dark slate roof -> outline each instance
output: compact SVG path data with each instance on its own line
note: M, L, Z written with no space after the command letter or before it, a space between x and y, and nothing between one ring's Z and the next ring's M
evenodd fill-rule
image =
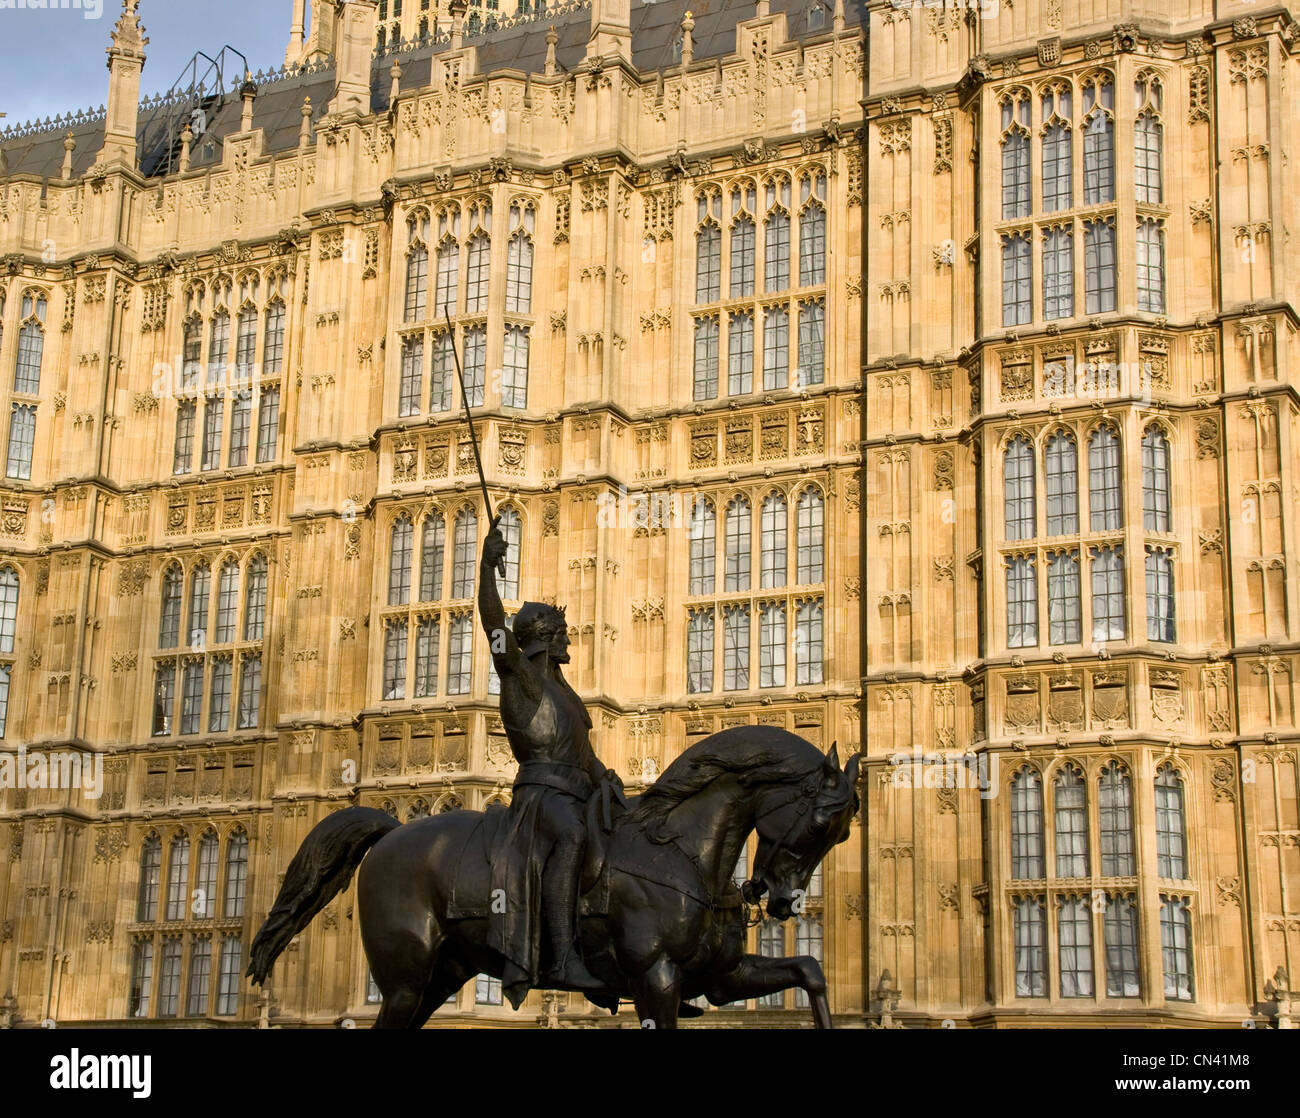
M753 0L633 0L631 16L634 65L644 73L669 68L679 63L680 22L689 7L694 17L693 52L696 62L734 53L736 24L754 16ZM465 43L477 46L480 73L507 69L536 74L544 71L547 29L553 25L557 33L556 55L559 72L576 72L583 64L590 28L590 6L582 0L568 6L465 35ZM60 121L0 130L0 146L6 161L5 173L57 178L64 160L64 136L71 130L77 143L72 170L74 178L88 172L102 144L105 118L102 109ZM322 116L333 94L335 81L332 63L304 71L281 70L260 79L254 109L255 126L264 130L267 152L283 152L297 147L303 98L310 95L314 120ZM389 74L394 56L402 61L402 92L428 86L433 56L448 49L448 37L445 33L435 40L403 45L376 57L372 69L372 111L387 110L391 80ZM243 105L235 83L208 110L207 133L191 149L192 169L221 162L221 138L238 130ZM807 39L829 32L833 0L770 0L771 13L785 12L790 36ZM181 104L150 98L142 103L139 120L142 141L180 130ZM865 0L845 0L845 26L863 26L866 22ZM141 150L142 165L152 152ZM814 9L821 10L820 25Z

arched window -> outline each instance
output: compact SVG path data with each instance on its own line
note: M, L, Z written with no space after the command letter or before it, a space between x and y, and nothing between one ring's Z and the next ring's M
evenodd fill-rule
M219 841L215 833L208 831L203 834L198 843L194 902L192 906L192 916L201 919L211 918L215 915L219 854Z
M1033 769L1024 766L1013 778L1011 786L1011 878L1018 880L1035 880L1045 877L1044 858L1042 790L1041 776Z
M820 600L807 600L798 605L795 612L794 650L795 658L795 685L823 683L824 665L824 631L823 608Z
M1006 559L1007 638L1008 648L1033 647L1038 644L1038 608L1036 560L1033 556L1011 556Z
M770 293L785 291L790 287L790 220L789 211L791 200L789 179L782 176L768 182L765 187L764 251L765 292Z
M1114 138L1114 87L1109 75L1090 76L1083 84L1083 114L1084 205L1093 205L1115 201Z
M209 619L209 611L211 584L211 572L207 562L201 562L192 570L187 631L188 645L192 649L201 651L206 645Z
M211 677L209 691L209 708L208 731L212 733L225 733L229 726L233 671L233 660L230 653L213 657L211 668Z
M703 693L713 690L714 632L714 611L712 607L690 609L688 616L687 641L687 687L689 693Z
M780 603L769 602L760 605L759 640L760 662L760 687L784 687L786 682L786 606Z
M1165 311L1165 237L1163 223L1151 218L1143 218L1137 224L1137 257L1136 272L1138 303L1138 310L1162 315Z
M1081 640L1081 608L1078 552L1073 550L1047 552L1049 643L1053 645L1077 643Z
M258 317L256 306L251 300L240 309L236 324L236 338L235 363L238 380L241 384L251 380L255 366Z
M725 521L725 564L724 591L748 590L750 585L751 552L751 506L747 499L741 496L733 499L727 506Z
M188 897L189 877L190 841L187 835L181 833L173 837L169 847L167 893L165 917L166 921L179 921L185 919Z
M1104 424L1090 435L1088 448L1089 478L1090 529L1094 531L1115 530L1122 527L1121 476L1119 435L1113 427Z
M509 325L505 330L502 364L501 387L501 399L503 407L522 408L527 407L527 398L531 334L529 326Z
M467 270L466 313L472 314L485 312L487 308L489 284L490 238L487 232L481 230L471 236L467 243Z
M754 220L749 213L742 212L733 220L730 231L730 278L729 291L731 299L754 295L755 285L756 232ZM753 198L753 188L749 187L748 196ZM737 190L733 192L733 199L741 193Z
M1019 435L1007 445L1004 462L1004 505L1005 539L1010 540L1030 539L1036 535L1035 469L1033 449L1028 439Z
M1099 833L1102 877L1125 877L1135 874L1133 834L1132 787L1128 772L1116 761L1111 761L1103 769L1098 782Z
M404 337L401 344L398 407L398 415L403 417L418 414L423 394L422 388L424 340L422 333Z
M528 314L531 310L531 301L534 249L533 240L535 213L532 205L516 202L510 206L510 224L511 232L507 252L506 312Z
M265 314L262 372L264 376L277 376L282 372L284 351L285 315L285 304L281 299L275 298L269 302ZM266 460L259 456L259 461Z
M1100 642L1125 639L1126 622L1123 548L1116 546L1089 549L1092 560L1092 605L1093 641Z
M228 919L240 918L244 916L246 896L249 842L247 834L240 830L232 834L227 841L225 873L225 884L223 916Z
M436 259L437 267L435 301L435 314L440 321L445 313L456 314L458 309L459 245L453 234L449 233L440 240L437 250ZM455 214L454 225L459 227L459 215Z
M696 260L696 303L707 303L717 301L721 296L721 230L718 224L721 214L721 198L716 192L699 195L697 203Z
M1002 196L1001 217L1005 220L1027 216L1030 212L1030 142L1029 138L1030 104L1027 92L1021 89L1010 91L1004 95L1001 105L1002 151Z
M696 400L715 399L718 394L719 334L719 317L715 313L695 318L694 326L693 383L693 395Z
M416 635L415 697L428 697L437 695L440 635L440 622L437 616L420 619Z
M0 653L12 654L15 646L17 617L20 585L18 573L12 566L0 567Z
M788 511L785 499L780 493L771 493L763 502L761 514L761 562L760 585L763 589L785 586L788 575L787 540L788 522Z
M257 728L260 720L261 675L262 658L260 654L241 656L241 666L239 700L237 715L237 725L239 729Z
M413 524L409 517L402 516L395 521L391 530L390 563L387 600L389 605L408 604L410 597L413 539Z
M1070 209L1072 202L1072 143L1071 130L1072 108L1072 91L1068 84L1047 89L1042 93L1041 102L1043 127L1042 140L1042 181L1043 209L1048 212Z
M477 534L477 514L472 508L464 507L457 515L454 527L452 585L451 596L455 599L470 598L474 595Z
M1167 763L1158 768L1155 783L1155 797L1158 877L1182 880L1187 876L1183 781L1172 764Z
M44 323L47 304L45 296L37 292L29 291L23 294L21 306L22 325L20 329L14 384L14 392L34 395L39 394L44 341Z
M1144 527L1147 531L1169 532L1171 528L1170 517L1171 502L1170 495L1170 452L1168 440L1163 430L1155 425L1144 430L1142 441L1142 480Z
M6 461L6 477L17 480L30 480L33 460L37 412L37 405L26 405L13 402L11 409L11 417L8 449Z
M248 564L247 581L245 597L244 641L261 641L264 635L267 592L267 562L265 557L258 555Z
M1092 946L1092 925L1091 906L1087 900L1077 896L1067 896L1058 899L1057 923L1058 927L1059 986L1061 998L1094 997L1094 962Z
M141 868L137 901L136 922L143 923L155 921L158 916L158 911L162 855L160 838L156 835L150 835L144 842L141 857Z
M439 513L430 513L423 521L421 548L419 601L439 601L442 595L445 546L445 521Z
M1007 327L1028 324L1032 318L1032 247L1030 233L1004 233L1001 238L1002 266L1002 291L1003 325Z
M424 319L426 311L428 268L428 252L423 244L417 243L408 251L405 289L404 322L416 322Z
M824 502L820 493L810 487L804 491L799 499L796 510L796 584L803 585L824 582Z
M1162 167L1163 127L1158 117L1161 107L1161 85L1154 75L1147 73L1136 78L1134 89L1134 107L1138 114L1134 126L1134 154L1136 197L1138 203L1159 205L1163 202Z
M1047 532L1049 536L1078 533L1078 510L1077 447L1073 436L1063 431L1059 431L1048 439L1045 456L1045 470L1047 505Z
M405 699L406 695L407 653L409 626L405 619L389 618L385 626L384 657L382 695L385 700Z
M1172 549L1146 546L1145 582L1148 640L1171 644L1176 638L1176 628L1174 574Z
M826 175L820 171L801 175L800 189L800 285L805 287L820 285L826 283Z
M520 574L520 555L522 532L520 513L515 509L508 507L501 510L499 527L507 546L505 561L505 578L498 577L498 588L500 596L506 600L517 600L520 596L519 584Z
M239 568L237 563L232 557L222 564L219 577L217 615L214 639L218 644L235 641L238 603L239 577Z
M1068 317L1073 314L1074 268L1074 237L1072 228L1062 226L1047 230L1043 235L1042 248L1043 272L1043 317L1048 320ZM1065 394L1058 390L1057 395Z
M1085 312L1090 315L1114 311L1116 307L1116 251L1115 242L1116 232L1113 218L1099 218L1084 223L1085 275Z
M230 317L227 311L221 310L214 314L210 324L207 384L216 385L222 384L229 356Z
M1086 877L1088 873L1088 852L1086 784L1081 773L1073 765L1065 765L1057 775L1054 785L1056 874L1060 878Z
M724 650L724 691L746 690L749 686L750 646L750 626L751 612L748 603L727 605L723 608Z
M690 595L713 594L715 585L716 549L716 515L712 502L707 499L696 499L688 525L689 571L689 591Z
M447 690L447 694L466 694L470 690L472 666L472 617L467 613L461 613L450 618L449 624Z

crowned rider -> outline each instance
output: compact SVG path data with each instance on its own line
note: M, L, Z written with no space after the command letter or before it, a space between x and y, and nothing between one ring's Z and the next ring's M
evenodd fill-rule
M502 980L505 993L516 1009L530 987L601 991L605 985L591 975L582 959L576 942L577 906L586 839L585 804L606 780L621 799L621 781L597 759L588 738L592 722L584 705L562 675L561 665L569 662L567 624L562 611L541 603L525 602L514 618L513 631L507 628L494 574L508 547L496 517L487 535L480 567L478 606L500 681L500 714L510 747L519 764L510 811L510 829L504 849L492 868L492 896L505 898L504 919L493 918L488 941L507 961ZM551 968L541 976L539 909L550 947Z

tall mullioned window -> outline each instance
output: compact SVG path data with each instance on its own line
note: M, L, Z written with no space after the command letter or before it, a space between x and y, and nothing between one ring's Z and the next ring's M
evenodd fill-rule
M1110 761L1103 770L1098 781L1098 799L1101 872L1103 877L1123 877L1135 874L1133 832L1132 785L1128 772L1116 761Z
M472 509L466 506L457 514L454 527L451 597L459 599L473 597L475 585L475 555L477 540L477 513Z
M750 609L748 605L727 605L723 611L724 691L746 690L749 686L750 648Z
M789 289L790 271L790 214L791 196L789 179L783 176L766 182L764 193L766 215L764 219L764 290L768 293L780 292Z
M1158 769L1155 781L1155 797L1157 856L1157 872L1160 877L1174 880L1187 878L1186 841L1186 830L1184 812L1184 784L1173 765L1164 764Z
M721 196L715 193L700 196L697 201L696 264L696 303L714 302L721 297Z
M1165 998L1171 1000L1194 1001L1193 961L1191 912L1186 898L1161 894L1160 924Z
M1043 210L1052 212L1071 208L1073 203L1073 143L1071 127L1072 113L1072 91L1068 83L1046 88L1041 95L1041 117L1043 124L1041 144L1042 162L1042 188Z
M533 205L517 201L512 203L509 210L510 234L507 250L506 312L527 314L531 311L534 253L533 237L535 230L535 211Z
M469 207L469 225L470 233L467 243L466 296L465 312L469 314L478 314L487 312L491 247L490 235L491 219L491 205L482 200L474 200Z
M1166 532L1171 531L1170 466L1170 450L1168 440L1162 428L1151 426L1144 431L1142 441L1142 482L1144 527L1147 531Z
M1057 914L1059 977L1060 996L1065 998L1094 996L1094 973L1091 906L1089 901L1077 896L1067 896L1059 900Z
M760 687L783 687L786 683L786 648L787 640L786 607L779 603L764 603L760 608L759 641Z
M751 506L745 497L737 497L728 503L725 521L725 565L724 590L728 592L748 590L750 585Z
M397 700L406 698L407 647L409 630L407 622L403 619L390 619L385 628L382 695L385 700Z
M1002 197L1001 214L1003 221L1028 216L1031 208L1030 133L1030 103L1027 91L1016 89L1005 93L1001 102L1002 152Z
M424 319L426 312L428 277L428 250L422 242L412 241L407 257L403 321L410 323L418 322Z
M136 923L154 922L157 918L161 877L162 855L161 839L156 835L151 835L145 842L142 849L136 912Z
M1125 639L1126 627L1124 561L1122 546L1096 547L1089 549L1092 567L1092 604L1093 640L1099 642Z
M504 578L498 577L499 595L506 600L517 600L520 596L520 560L522 536L522 525L519 512L510 506L501 510L499 527L506 544L506 553L504 558L505 574Z
M1094 531L1116 530L1122 526L1120 447L1118 432L1110 425L1102 425L1090 435L1088 446L1090 529Z
M467 612L453 615L449 622L447 694L466 694L470 691L472 660L472 618Z
M1047 572L1049 643L1053 645L1078 643L1082 638L1080 586L1078 552L1062 550L1047 553Z
M728 342L728 394L734 396L750 393L753 389L754 343L753 315L751 311L733 312L729 317Z
M234 640L239 591L239 568L237 562L231 559L224 562L219 573L217 616L214 638L217 643L227 643Z
M1163 203L1162 149L1163 145L1163 127L1159 119L1162 106L1162 85L1154 75L1148 72L1139 76L1134 82L1134 109L1138 113L1134 125L1134 162L1136 197L1137 203L1158 205Z
M1048 438L1045 454L1045 473L1047 508L1047 535L1052 536L1078 533L1078 487L1077 448L1073 435L1064 431L1059 431Z
M1037 646L1038 642L1038 610L1036 560L1031 556L1013 556L1006 559L1007 631L1007 645L1012 648Z
M787 387L789 383L789 311L783 306L770 306L763 309L763 386L766 391Z
M1005 234L1002 238L1002 324L1006 327L1027 324L1032 320L1032 268L1030 234L1026 233Z
M179 921L185 919L188 896L188 884L190 857L190 839L184 833L174 836L169 848L167 895L165 921Z
M1056 227L1043 234L1042 249L1043 293L1043 317L1048 320L1073 316L1074 311L1074 270L1073 231L1065 227Z
M39 395L45 335L45 322L47 307L47 300L44 294L35 290L24 291L21 303L21 321L14 381L14 393L34 395Z
M1117 288L1116 283L1115 230L1113 219L1100 219L1084 223L1085 281L1085 312L1090 315L1114 311L1116 307Z
M11 409L9 438L6 465L6 478L18 480L31 480L34 451L37 411L36 405L14 403Z
M410 598L414 526L409 518L402 517L394 522L391 531L391 544L387 600L389 605L397 605L409 603Z
M785 498L779 493L771 493L763 501L760 526L761 550L760 585L765 589L785 586L788 578L787 533L788 508Z
M1084 205L1095 205L1114 201L1115 193L1114 120L1114 86L1110 76L1098 73L1087 78L1082 84L1084 184Z
M823 285L826 281L826 176L823 171L802 173L799 180L799 225L800 287Z
M823 682L824 660L824 627L822 602L818 599L804 601L796 605L795 614L794 648L795 662L795 685L816 684Z
M523 409L527 406L530 342L530 331L529 327L512 325L505 328L501 388L502 406Z
M693 595L710 594L714 592L716 564L716 515L712 503L706 499L696 500L688 525L689 570L689 593Z
M1139 310L1157 314L1165 313L1165 235L1162 223L1153 219L1142 219L1137 226L1137 263L1136 268L1138 303Z
M1046 924L1042 896L1020 897L1013 904L1013 926L1015 957L1015 992L1017 997L1047 997Z
M714 399L718 396L719 332L719 321L716 315L696 319L694 329L694 398L698 400Z
M1146 551L1145 583L1147 614L1147 631L1148 639L1155 642L1172 643L1176 640L1176 628L1173 553L1171 549L1147 546Z
M1138 914L1136 904L1131 895L1105 894L1104 932L1106 971L1106 993L1108 997L1141 997L1140 972L1138 958Z
M1056 876L1063 878L1087 877L1089 871L1088 858L1087 785L1080 770L1068 764L1058 774L1054 783Z
M443 590L443 574L445 551L445 521L441 515L435 512L429 514L423 522L421 543L419 601L427 602L440 600Z
M756 228L753 216L757 208L756 191L752 183L733 187L730 193L731 226L730 231L730 264L729 297L734 299L753 295L755 291L756 244Z
M436 250L435 298L434 315L439 321L447 314L456 314L458 310L458 294L460 259L460 206L451 206L440 212L438 218L438 240Z
M422 398L424 341L421 335L412 335L402 339L398 405L398 416L408 416L416 414L420 411Z
M714 612L712 607L691 609L688 616L687 635L687 690L691 693L709 692L713 689L714 633Z
M825 534L824 530L825 506L823 496L816 489L808 488L800 495L796 509L796 583L801 585L821 583L825 578Z
M1026 766L1016 774L1011 783L1011 878L1022 880L1038 879L1045 877L1044 860L1042 784L1040 774Z

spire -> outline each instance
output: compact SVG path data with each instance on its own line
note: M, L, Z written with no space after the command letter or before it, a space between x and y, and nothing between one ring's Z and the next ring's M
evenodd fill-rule
M630 0L591 0L591 31L586 55L590 59L602 59L614 56L630 62L631 54Z
M692 32L695 25L692 12L688 9L684 14L681 24L682 32L682 41L681 60L683 67L689 66L693 60L693 41Z
M285 57L285 65L290 66L301 61L303 53L305 26L305 0L294 0L293 14L291 28L290 40Z
M73 132L68 130L64 142L65 154L60 175L61 179L66 181L72 179L73 156L76 146L76 140Z
M329 106L330 113L355 112L365 116L370 114L370 65L377 32L377 0L344 0L339 4L335 44L337 91Z
M548 76L553 76L556 71L556 44L559 38L553 23L549 28L546 37L547 49L544 68L544 73Z
M120 161L135 169L137 154L137 121L141 74L145 61L144 47L149 44L137 12L138 0L123 0L121 14L112 34L111 46L107 50L110 79L105 126L105 139L96 163L102 165Z

